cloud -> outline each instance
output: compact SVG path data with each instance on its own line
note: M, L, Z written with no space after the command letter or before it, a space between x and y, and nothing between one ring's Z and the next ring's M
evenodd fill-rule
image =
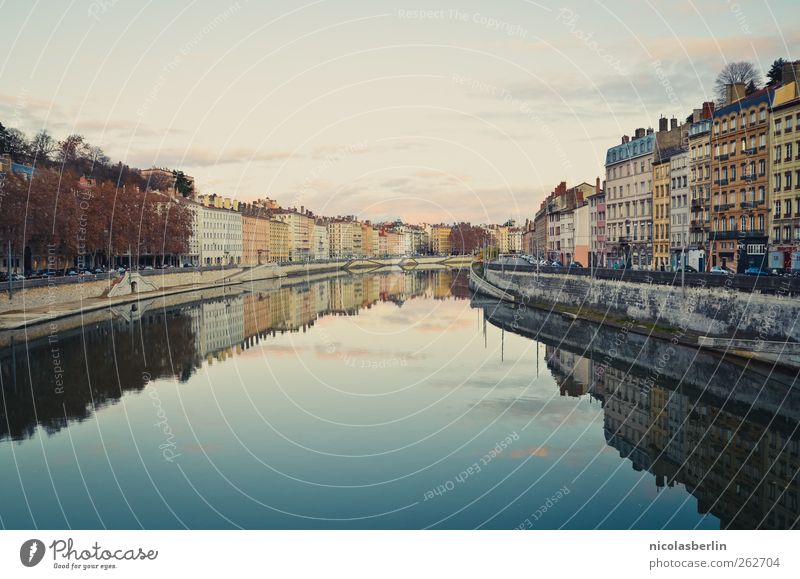
M196 167L208 167L234 163L256 163L261 164L284 160L297 157L291 153L283 151L265 152L258 149L244 147L222 150L198 147L167 147L155 149L136 149L129 154L129 158L133 164L165 166Z

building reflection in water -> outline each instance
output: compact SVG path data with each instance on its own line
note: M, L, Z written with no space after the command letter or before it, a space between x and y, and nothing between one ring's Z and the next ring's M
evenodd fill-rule
M671 389L652 383L646 374L638 373L634 367L617 368L566 349L545 345L545 358L562 396L590 396L602 403L604 433L607 444L619 451L620 456L630 461L633 469L653 473L655 487L682 485L697 498L699 513L710 513L720 519L722 528L747 529L763 528L780 529L797 528L800 461L800 442L797 435L797 417L765 415L746 406L688 393L682 388Z
M336 315L353 316L379 302L392 302L401 307L405 301L419 297L450 299L470 296L464 271L439 270L350 275L262 291L251 288L236 295L196 301L169 308L156 308L123 316L119 315L106 322L60 331L26 343L12 340L9 346L0 350L0 439L22 440L31 437L39 425L50 435L68 426L70 422L86 420L97 409L117 402L125 392L141 391L151 380L167 378L185 382L203 365L227 360L276 334L307 331L321 316ZM54 359L60 372L54 371Z

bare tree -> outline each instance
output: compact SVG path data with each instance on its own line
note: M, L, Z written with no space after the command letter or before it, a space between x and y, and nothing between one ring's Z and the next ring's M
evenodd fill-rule
M50 160L57 147L57 143L49 133L47 130L40 130L33 138L30 143L31 150L32 154L37 161L46 162Z
M751 62L742 61L740 62L733 62L726 64L717 76L715 83L715 95L719 103L725 103L727 96L727 85L741 83L747 86L752 83L758 88L761 84L761 74Z

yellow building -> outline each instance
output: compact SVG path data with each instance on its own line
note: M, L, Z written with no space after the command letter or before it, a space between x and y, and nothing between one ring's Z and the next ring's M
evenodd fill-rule
M289 243L290 234L289 230L290 228L289 224L276 220L270 220L268 226L269 242L268 261L273 262L285 262L289 260L290 242Z
M800 93L797 82L792 81L776 90L772 109L771 144L769 163L771 179L769 193L772 209L769 232L771 256L769 267L773 268L800 269L800 188Z
M668 269L670 265L670 227L669 220L670 198L670 160L667 155L653 160L653 270L659 270Z
M451 253L451 245L450 238L451 228L446 226L433 226L431 230L431 238L430 240L432 253L448 255Z

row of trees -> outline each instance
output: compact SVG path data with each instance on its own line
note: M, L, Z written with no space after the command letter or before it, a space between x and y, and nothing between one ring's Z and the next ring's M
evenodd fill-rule
M129 258L135 263L142 261L160 263L168 257L187 253L191 231L191 212L187 205L161 193L141 188L132 179L122 183L107 181L82 182L79 175L70 170L37 169L31 180L13 173L3 176L0 199L0 239L3 243L2 255L6 255L9 241L15 257L25 256L18 269L54 267L66 267L83 264L87 267L125 263ZM57 258L56 264L46 262L48 253Z

